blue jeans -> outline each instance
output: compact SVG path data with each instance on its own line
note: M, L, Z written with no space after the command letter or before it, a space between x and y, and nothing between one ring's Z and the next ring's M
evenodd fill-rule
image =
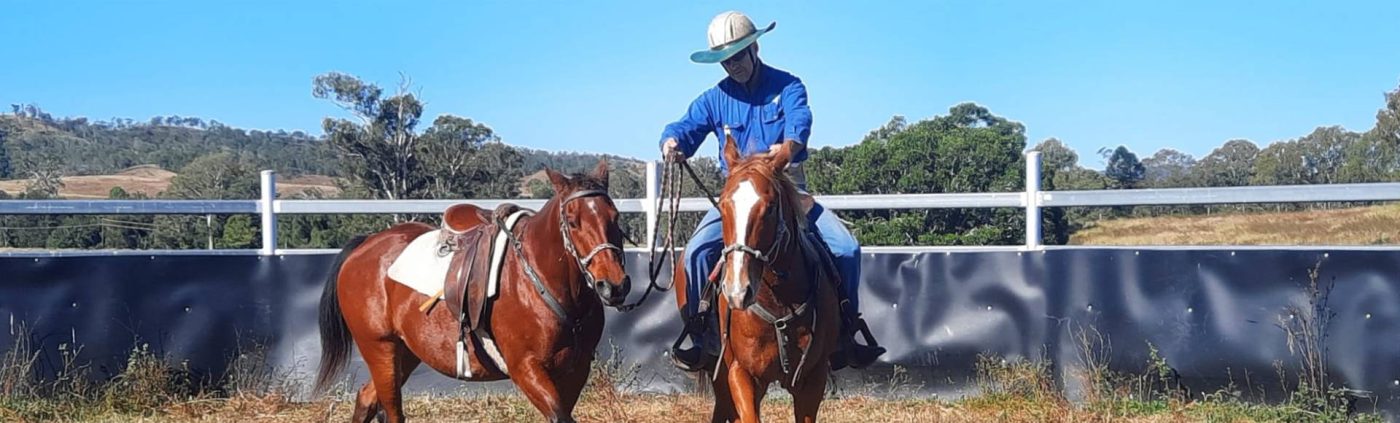
M700 292L723 251L721 216L717 209L711 209L702 219L686 248L686 291L687 299L683 317L688 318L698 312ZM809 227L816 231L834 255L836 266L841 275L846 293L852 310L859 310L858 295L860 276L860 248L855 238L835 215L817 203L808 214ZM702 340L691 338L698 346Z

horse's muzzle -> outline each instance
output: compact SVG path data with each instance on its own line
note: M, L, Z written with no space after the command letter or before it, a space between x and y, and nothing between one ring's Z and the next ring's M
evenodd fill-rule
M615 283L604 280L595 281L593 288L599 297L606 305L615 307L622 305L630 291L631 282L630 281L630 276L624 276L620 283Z

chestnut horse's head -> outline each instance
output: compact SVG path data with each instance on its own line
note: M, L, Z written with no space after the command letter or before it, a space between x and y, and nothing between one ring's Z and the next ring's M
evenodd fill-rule
M735 140L726 134L724 157L728 164L729 172L719 202L725 247L721 259L721 293L727 297L730 308L745 308L755 301L756 286L767 270L783 270L774 268L786 248L807 224L802 216L797 189L785 171L797 146L789 141L774 147L771 155L759 155L741 159Z
M577 263L587 284L596 292L604 304L615 307L622 304L630 290L630 277L626 274L623 246L623 234L619 221L619 213L608 193L608 168L605 161L600 161L592 174L563 175L551 169L545 169L555 193L552 201L556 204L561 235L567 252Z

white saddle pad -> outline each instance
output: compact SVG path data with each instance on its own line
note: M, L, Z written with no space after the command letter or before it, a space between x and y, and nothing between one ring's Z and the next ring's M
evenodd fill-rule
M395 259L388 271L388 277L425 295L432 296L439 293L443 287L455 252L439 255L441 245L439 241L442 229L438 229L423 234L414 239ZM520 210L508 217L505 221L506 228L500 228L495 235L487 290L488 296L493 298L497 295L499 287L499 273L505 255L508 238L507 234L521 217L531 214L528 210Z
M438 294L443 288L455 252L440 255L441 247L439 236L443 230L439 229L422 234L413 240L395 259L388 271L388 277L427 296ZM495 298L499 291L500 272L507 249L508 234L521 217L533 214L530 210L519 210L508 217L505 221L505 227L498 229L493 242L487 291L488 301ZM481 339L487 354L501 371L509 374L507 365L493 339L489 335ZM458 342L456 347L457 377L470 379L472 375L468 355L462 342Z

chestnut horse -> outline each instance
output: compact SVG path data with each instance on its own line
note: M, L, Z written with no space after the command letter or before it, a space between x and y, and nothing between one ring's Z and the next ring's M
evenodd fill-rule
M366 422L381 413L391 422L403 421L401 389L412 371L422 362L446 376L472 381L510 380L550 422L573 422L572 413L587 380L604 324L603 305L620 306L631 286L625 270L619 214L607 192L607 164L601 161L592 174L568 177L546 168L555 193L536 214L522 218L513 230L500 273L499 294L490 308L488 325L506 369L499 369L476 350L481 343L467 341L471 377L458 376L456 347L462 325L447 307L437 305L425 313L418 308L430 297L385 276L392 262L414 238L436 228L410 221L352 241L339 254L319 305L322 355L315 391L324 391L333 376L344 370L352 341L357 347L373 379L359 390L352 421ZM487 213L479 212L474 226L487 222Z
M713 385L716 400L713 421L759 422L761 403L769 385L775 381L792 394L796 422L814 422L827 385L830 357L836 349L840 328L838 301L834 280L836 273L817 240L810 238L803 198L785 172L796 146L790 142L777 146L770 155L741 159L734 139L726 134L724 153L730 171L719 198L724 248L710 281L716 291L722 354L716 366Z

